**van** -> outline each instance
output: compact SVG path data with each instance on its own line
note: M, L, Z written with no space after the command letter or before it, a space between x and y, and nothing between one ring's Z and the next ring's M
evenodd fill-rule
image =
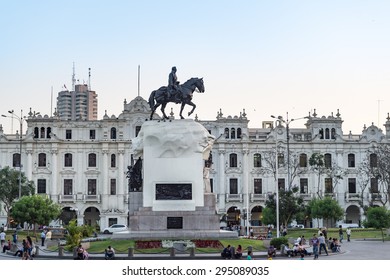
M338 229L341 224L342 228L346 229L347 228L359 228L359 225L355 223L337 223L336 226Z

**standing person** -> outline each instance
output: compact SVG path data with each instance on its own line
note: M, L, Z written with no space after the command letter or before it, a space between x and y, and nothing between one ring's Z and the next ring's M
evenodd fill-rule
M316 234L313 234L313 239L312 237L311 241L313 248L314 259L318 259L319 247L319 239L318 239Z
M29 245L27 240L25 239L23 239L22 242L22 248L23 252L22 256L22 260L28 260L30 258L29 251Z
M339 242L342 243L343 237L343 232L342 225L339 225Z
M321 254L323 248L326 254L327 256L328 254L328 252L326 246L326 241L324 235L323 237L323 233L320 233L320 236L318 237L319 241L319 254Z
M41 246L44 246L46 237L46 234L44 230L43 230L40 235L41 239Z
M347 241L350 242L351 232L351 230L349 226L346 231L347 237Z
M46 234L46 240L51 240L52 233L50 229L49 229Z
M15 231L12 236L13 240L13 243L16 244L17 244L18 240L18 236L17 231Z
M285 236L287 235L287 229L285 225L283 228L282 235Z
M6 237L6 234L3 229L0 234L0 243L1 247L4 245Z
M34 245L32 240L30 236L27 236L26 239L27 239L26 242L27 242L28 254L29 259L32 259L33 255L32 256L33 247Z
M247 260L253 260L253 255L252 251L248 251Z

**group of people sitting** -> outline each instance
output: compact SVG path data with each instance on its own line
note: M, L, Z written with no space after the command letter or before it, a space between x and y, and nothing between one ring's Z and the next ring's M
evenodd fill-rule
M229 246L225 247L221 253L221 257L225 259L231 259L234 257L235 259L239 259L242 258L243 252L242 246L240 245L238 245L237 249L228 245Z

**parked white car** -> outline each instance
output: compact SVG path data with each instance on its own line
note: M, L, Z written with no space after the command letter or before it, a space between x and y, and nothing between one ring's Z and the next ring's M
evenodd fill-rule
M128 227L126 225L120 224L115 224L111 225L111 226L104 229L103 232L105 234L116 232L125 231L129 230L128 229Z

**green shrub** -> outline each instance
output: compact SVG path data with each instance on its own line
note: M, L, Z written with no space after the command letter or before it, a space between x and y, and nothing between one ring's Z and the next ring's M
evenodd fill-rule
M280 250L282 244L288 244L288 239L285 237L280 237L278 238L273 238L270 243L270 245L274 246L277 250Z

